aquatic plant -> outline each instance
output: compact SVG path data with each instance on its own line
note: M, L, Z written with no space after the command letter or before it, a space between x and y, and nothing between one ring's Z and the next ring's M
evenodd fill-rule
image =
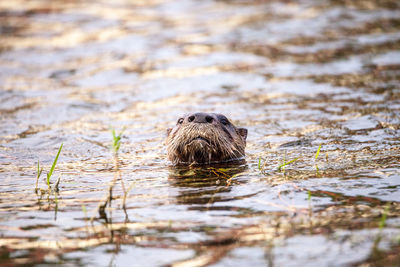
M229 174L228 175L229 169L227 168L219 168L209 167L211 168L206 168L218 177L223 179L224 182L225 180L226 186L230 186L232 182L233 178L234 178L240 175L240 173L234 174L233 175Z
M38 182L40 177L43 170L43 168L40 168L39 160L38 159L37 166L37 175L36 179L35 192L36 194L38 191Z
M283 159L283 163L278 166L276 170L280 172L285 172L285 167L295 162L301 158L299 157L295 158L289 161L286 161L286 152ZM257 167L260 172L265 175L266 175L265 168L267 161L262 162L262 158L260 157L259 156ZM318 159L321 151L322 145L321 143L318 147L318 148L314 157L315 162L317 162ZM315 167L317 171L318 176L319 174L319 169L317 164L315 164ZM327 153L326 156L327 157L328 157Z
M61 180L61 176L59 176L54 186L54 190L55 192L59 192L59 184Z
M120 180L122 189L124 193L122 198L123 204L122 206L125 211L126 207L126 202L127 194L134 185L132 182L127 191L126 189L121 175L119 167L119 162L118 153L121 145L122 135L125 129L125 127L117 136L115 129L111 129L112 136L112 140L111 147L113 151L114 167L115 172L112 180L109 185L107 192L104 198L100 200L96 210L101 218L103 218L107 221L107 217L105 209L109 204L111 207L112 196L112 192L115 185L118 180ZM90 219L91 224L94 219L94 214Z
M261 173L265 175L266 174L265 172L265 168L267 161L264 161L264 163L261 162L261 157L259 157L258 164L258 168Z
M321 143L318 148L315 156L315 160L317 160L320 153L320 152L322 145Z
M113 139L112 146L114 153L118 153L118 152L120 148L121 143L122 135L125 130L125 128L123 128L123 129L117 136L115 130L116 129L113 129L111 130Z
M62 143L54 160L50 170L48 174L47 172L47 181L46 179L48 187L50 188L50 179L53 173L59 157L61 151L63 146L63 143ZM58 188L58 183L57 186Z
M379 222L379 228L381 232L384 227L385 227L386 223L387 215L389 210L390 204L389 202L385 207L383 211L382 216Z
M130 191L135 185L135 181L131 182L131 183L126 191L124 189L123 204L123 208L125 212L126 210L126 199L128 195L128 194Z
M86 206L82 204L81 207L85 217L85 221L87 216L87 211Z
M54 171L60 154L63 146L63 143L62 143L58 150L57 154L53 162L49 172L48 171L46 181L48 188L49 193L51 190L50 182L51 176L52 176ZM37 172L35 188L35 193L38 193L39 190L38 185L39 179L42 173L43 169L43 166L41 169L39 160L38 159L37 166ZM61 177L59 177L55 184L54 189L55 193L59 191L59 185Z
M43 168L40 168L40 164L38 159L37 168L37 172L35 189L35 193L38 194L40 191L39 202L43 195L47 193L47 200L50 205L50 196L53 190L54 196L55 209L54 220L58 219L57 218L58 204L59 201L58 196L59 186L61 178L61 176L59 176L52 190L50 183L50 180L53 174L59 157L63 146L63 142L58 150L57 154L48 173L47 174L46 182L48 187L47 191L38 187L38 182L40 177L43 170Z
M122 178L121 173L119 169L119 163L118 152L120 148L121 144L122 135L126 128L124 127L121 132L117 135L114 129L111 130L113 139L112 142L112 146L114 154L114 162L116 173L116 175L112 183L112 186L114 186L116 179L117 175L121 182L121 186L124 193L122 202L123 202L122 206L125 212L126 212L126 199L130 190L134 187L135 183L136 182L132 182L129 186L127 190L125 187L124 182ZM112 188L110 185L109 191L110 197L112 194Z
M287 162L286 161L286 157L284 160L284 164L283 162L282 164L278 166L277 170L281 172L282 170L284 173L285 167L286 166L298 160L300 158L296 158L291 160Z
M318 177L319 175L319 168L317 162L317 160L319 156L322 145L323 144L320 144L315 155L315 166L317 174Z

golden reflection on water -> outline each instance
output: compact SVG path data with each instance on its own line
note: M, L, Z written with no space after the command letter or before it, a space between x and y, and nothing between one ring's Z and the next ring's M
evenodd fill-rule
M391 264L397 260L400 210L398 199L399 185L399 106L400 55L399 2L390 0L304 2L271 1L115 1L111 3L87 1L16 1L0 1L0 165L0 264L56 264L96 265L100 256L109 257L120 265L129 265L138 247L150 252L153 265L202 266L213 264L230 265L230 261L256 265L287 265L294 261L306 265L313 261L323 265L336 264L343 258L343 265L372 264ZM227 114L239 125L249 129L246 164L233 166L216 166L200 168L174 168L165 160L164 133L181 114L200 110ZM61 176L60 192L48 192L45 177L61 142L64 146L51 185ZM116 180L115 164L110 148L111 128L124 132L119 153L119 171L123 184ZM39 194L34 193L37 160L45 168L39 182ZM324 255L316 255L306 249L315 247L326 249ZM104 209L99 209L112 184L112 194ZM299 250L295 242L309 242ZM314 155L321 144L321 154L317 160ZM166 256L155 249L170 249ZM385 215L387 219L385 228L380 227ZM261 255L252 251L262 248Z

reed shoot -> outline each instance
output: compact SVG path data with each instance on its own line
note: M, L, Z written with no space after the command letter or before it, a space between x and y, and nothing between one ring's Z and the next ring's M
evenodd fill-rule
M54 189L55 192L59 192L59 185L61 178L61 176L59 176L55 184Z
M36 180L35 193L39 192L38 191L38 182L40 177L43 170L43 168L40 168L39 160L38 159L37 168L37 176Z
M47 184L50 189L50 179L53 173L57 162L61 151L63 146L63 143L62 143L54 160L51 168L48 174L47 175Z
M112 146L114 153L118 153L118 152L120 148L122 135L125 129L122 130L119 135L116 135L116 133L114 129L112 129L112 133L113 139Z
M315 160L317 160L320 153L320 150L322 146L322 144L320 144L318 148L315 156Z
M379 222L379 229L381 230L385 227L386 223L387 215L389 210L390 204L388 203L385 207L381 218Z
M282 164L278 166L277 170L280 171L284 170L285 166L286 166L298 160L300 158L296 158L287 162L286 161Z

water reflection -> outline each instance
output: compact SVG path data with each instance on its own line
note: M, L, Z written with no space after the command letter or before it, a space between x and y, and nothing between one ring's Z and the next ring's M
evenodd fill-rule
M230 192L232 187L239 183L245 182L234 179L249 168L244 161L233 164L222 164L210 166L184 167L170 167L170 174L168 180L171 186L178 188L179 192L176 198L178 204L185 204L187 205L198 204L198 207L193 207L190 209L201 209L205 205L211 205L216 202L230 201L231 199L228 194L223 194Z
M318 264L322 266L367 264L388 265L398 262L400 169L399 157L400 145L400 4L399 0L331 1L191 1L118 1L111 3L88 1L13 1L0 1L0 265L32 264L131 265L134 258L139 265L274 265L281 266ZM224 113L249 129L246 163L235 166L209 166L201 168L168 168L163 143L165 131L178 115L197 110ZM101 215L97 210L115 173L109 149L111 139L110 128L126 129L121 147L121 176L131 187L124 206L122 186L114 186L112 200ZM63 141L64 147L54 175L61 178L58 199L34 194L37 161L48 172L58 148ZM297 158L279 172L278 166ZM315 158L318 145L322 145L320 157ZM45 178L38 183L47 189Z

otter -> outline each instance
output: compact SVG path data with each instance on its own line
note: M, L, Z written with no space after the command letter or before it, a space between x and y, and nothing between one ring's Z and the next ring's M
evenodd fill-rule
M213 113L204 113L200 112L185 115L179 118L175 127L167 129L167 138L166 142L168 159L175 165L190 165L218 163L224 162L235 161L244 159L247 134L247 129L243 128L238 128L229 121L227 117L221 114Z

